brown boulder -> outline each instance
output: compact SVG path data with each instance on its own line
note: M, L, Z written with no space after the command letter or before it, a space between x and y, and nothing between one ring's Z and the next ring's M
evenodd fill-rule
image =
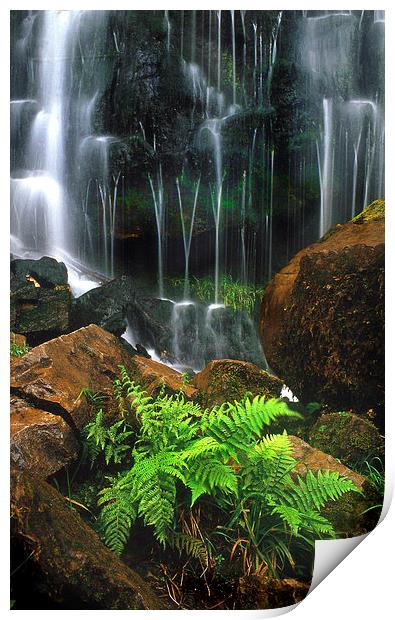
M79 451L78 441L72 429L62 417L30 406L21 398L11 396L11 415L10 426L11 436L10 451L11 463L20 469L24 469L45 478L57 472L63 467L76 459Z
M325 403L338 410L351 408L363 412L371 408L380 413L383 409L384 387L383 289L384 285L384 228L383 209L374 204L359 217L335 228L319 241L300 251L273 279L266 289L262 304L260 330L263 347L269 364L286 382L295 394L304 402L317 401Z
M196 399L205 407L212 407L228 401L241 400L246 393L250 392L252 396L261 395L274 398L279 398L284 382L250 362L246 362L235 360L222 359L212 361L200 372L196 374L192 381L192 386L199 390Z
M76 609L161 609L162 605L154 593L140 576L129 568L100 541L97 535L80 517L77 513L66 506L64 498L54 488L44 481L20 471L13 471L11 478L12 543L14 548L23 549L25 560L24 573L16 571L12 586L12 595L21 607L20 598L24 601L26 585L34 591L34 584L47 599L47 608ZM28 600L29 609L34 609L35 600Z
M85 387L95 392L111 395L114 380L119 374L119 364L128 368L131 358L120 342L116 337L94 324L71 333L46 342L32 349L26 355L11 360L11 392L25 400L30 405L47 412L60 416L75 429L81 429L88 421L89 411L85 399L79 397L81 389Z
M346 493L338 500L328 502L322 512L331 522L336 532L338 538L346 538L364 534L374 529L380 515L381 508L370 509L381 501L369 482L365 477L342 464L334 457L311 446L296 436L289 436L293 449L292 455L298 462L293 472L303 477L309 469L314 475L320 470L338 472L340 476L344 476L350 479L360 489L361 493L351 492Z
M157 395L163 385L167 394L172 394L182 390L187 398L192 398L197 392L196 388L186 383L181 373L159 362L136 355L129 360L128 366L131 379L145 388L148 393L153 396Z

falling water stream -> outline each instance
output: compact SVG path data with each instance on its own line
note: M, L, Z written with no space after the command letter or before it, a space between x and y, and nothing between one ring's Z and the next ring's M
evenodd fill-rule
M230 351L222 329L225 318L221 287L221 275L231 273L244 284L262 284L299 248L325 234L334 225L355 216L374 199L384 197L384 112L382 67L385 15L383 11L186 11L142 12L141 28L148 27L144 40L128 35L137 11L16 11L12 40L11 125L11 250L15 256L53 256L67 263L74 290L79 293L121 272L119 230L128 208L142 209L146 203L150 205L149 222L157 246L148 247L144 263L156 272L158 298L164 298L173 242L181 251L177 269L184 277L183 295L172 307L173 354L191 368L201 366L205 360L204 348L216 357ZM281 70L294 65L293 87L299 94L292 122L306 119L311 125L288 137L289 144L275 142L283 129L275 114L282 82ZM203 310L191 298L190 280L194 274L213 277L213 301ZM120 126L111 107L118 88L124 88L125 109L138 100L140 84L144 84L147 105L136 104L135 115ZM170 69L179 76L174 84L169 117L154 112L164 99ZM133 227L131 238L141 238L140 224ZM177 131L166 127L181 117ZM366 62L366 75L360 76L360 65Z

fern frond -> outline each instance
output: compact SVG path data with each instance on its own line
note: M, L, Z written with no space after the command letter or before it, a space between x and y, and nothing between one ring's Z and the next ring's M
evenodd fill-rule
M266 400L265 396L257 396L251 401L247 397L243 403L228 404L215 411L215 415L209 415L204 418L206 433L214 438L228 448L229 454L234 457L235 452L239 451L243 451L260 437L265 426L269 426L272 421L281 416L296 417L302 417L298 413L291 410L285 402L280 399L272 399Z
M185 533L179 532L169 532L169 543L172 548L177 550L180 554L184 553L188 556L201 561L204 565L208 566L208 552L207 547L202 540Z
M103 489L99 494L98 505L102 507L97 524L99 532L105 544L117 555L121 555L130 533L130 530L137 516L136 506L134 502L131 490L131 486L122 483L122 479L119 479L110 487Z
M301 510L315 509L319 510L325 505L328 500L337 500L345 493L351 491L361 493L361 490L348 478L340 476L338 472L334 472L327 470L323 473L319 470L316 476L309 470L303 480L298 474L296 483L289 490L287 501L290 505Z
M131 471L135 484L135 491L138 504L138 514L143 517L145 524L153 526L156 538L164 545L166 541L169 528L173 524L176 490L176 480L178 479L185 483L184 470L186 466L177 453L163 452L149 458L137 460Z
M243 472L244 486L249 488L253 492L264 496L268 493L275 497L277 496L282 497L284 487L291 482L290 473L296 464L296 460L291 456L292 452L292 445L285 431L282 435L268 435L246 453L246 463Z
M237 494L237 477L231 466L224 463L218 458L211 456L194 463L194 467L190 471L185 483L192 491L191 507L195 502L203 493L214 494L220 492Z

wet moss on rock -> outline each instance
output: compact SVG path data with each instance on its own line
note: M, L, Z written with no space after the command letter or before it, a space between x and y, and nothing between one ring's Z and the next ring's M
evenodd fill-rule
M384 439L380 434L378 430L372 422L350 412L338 412L321 415L311 430L309 437L309 441L312 446L321 450L324 450L340 460L347 465L353 468L356 464L375 456L382 457L384 454Z
M385 219L385 200L375 200L358 215L352 219L353 222L359 224L375 220L381 220Z
M253 363L236 360L212 360L203 370L194 377L192 385L200 391L194 398L204 407L212 407L228 401L241 400L247 393L253 397L257 395L264 395L270 398L279 398L283 384L280 379L261 369Z

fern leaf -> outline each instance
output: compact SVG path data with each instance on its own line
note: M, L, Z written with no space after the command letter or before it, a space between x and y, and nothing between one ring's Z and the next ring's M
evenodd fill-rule
M169 543L171 547L179 551L180 555L183 551L187 555L193 558L200 560L206 567L208 563L208 551L204 542L200 539L181 532L171 532L169 535Z
M99 494L98 505L102 507L98 521L98 527L100 535L107 546L117 555L121 555L129 536L131 527L135 520L137 515L136 507L133 501L130 486L122 485L122 481L118 480L110 487L102 490Z

